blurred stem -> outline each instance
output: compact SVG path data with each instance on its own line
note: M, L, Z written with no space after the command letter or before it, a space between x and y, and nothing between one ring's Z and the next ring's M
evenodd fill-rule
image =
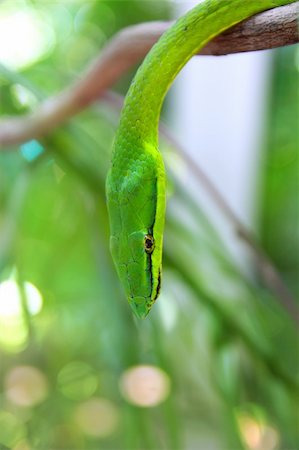
M224 345L218 346L214 354L213 365L210 371L214 386L219 395L222 400L222 407L224 411L223 415L224 429L226 433L228 443L230 448L241 450L245 450L244 443L241 438L240 431L235 410L238 404L238 398L240 398L240 383L242 378L239 373L238 366L231 359L230 364L229 378L226 369L225 371L224 362L225 352L230 349Z
M190 155L177 143L164 125L164 134L183 159L187 164L189 170L195 177L228 221L232 224L236 234L246 245L254 257L257 269L260 276L265 285L275 296L283 307L289 314L292 319L299 324L299 311L295 299L289 289L285 284L279 272L261 247L258 243L257 239L244 225L209 178Z
M30 180L29 170L26 168L17 179L10 195L9 202L1 229L0 240L0 272L1 274L4 268L9 265L10 261L14 260L13 254L16 241L16 237L18 233L18 229L17 225L21 212L24 198L26 194L28 185Z
M186 280L191 289L194 291L196 298L200 298L214 313L216 316L220 316L226 328L230 330L235 336L240 338L246 346L256 357L258 361L265 366L272 375L283 382L295 396L299 398L299 382L296 375L292 376L284 370L283 366L280 363L271 353L266 351L257 341L253 339L247 331L241 326L241 322L234 318L221 302L218 302L206 292L204 290L194 279L192 275L184 264L180 265L176 259L177 258L172 258L166 253L165 258L169 267L171 268Z
M152 436L152 428L150 425L151 419L149 410L145 408L135 408L134 414L135 418L135 428L136 426L136 418L138 418L138 424L139 436L141 437L138 448L141 448L147 450L157 450L157 436Z
M133 407L127 403L125 403L123 412L124 414L124 418L122 430L122 440L124 448L124 450L134 450L138 448L137 442L136 421L135 419Z
M229 448L241 450L247 450L244 445L243 441L242 441L238 424L237 418L235 413L233 404L224 396L223 398L224 416L224 420L227 439L229 443Z
M174 450L178 450L183 448L182 437L182 427L178 416L176 410L175 404L173 400L173 396L171 394L163 404L163 411L168 431L168 447ZM150 336L153 341L154 348L158 366L165 370L166 374L170 374L175 372L171 369L167 363L168 359L164 354L162 350L160 339L160 334L159 332L161 324L154 319L158 316L154 316L154 318L150 324L151 330Z
M32 324L31 317L28 306L28 299L27 294L25 288L24 280L21 274L19 269L17 269L16 272L16 279L20 296L22 309L24 320L28 330L28 338L31 345L32 345L33 341L34 334Z

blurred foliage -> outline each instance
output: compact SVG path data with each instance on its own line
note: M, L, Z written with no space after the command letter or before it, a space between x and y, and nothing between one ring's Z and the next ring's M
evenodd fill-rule
M174 151L162 143L169 179L169 196L165 237L164 279L161 297L146 321L135 321L125 300L110 257L104 186L117 118L112 108L103 103L89 109L39 143L34 141L0 154L0 444L13 450L43 449L218 449L241 449L282 450L298 448L298 340L293 322L270 292L248 273L242 272L196 198L196 193L187 190L184 180L188 177L183 161L173 165ZM168 3L135 1L49 2L20 0L18 7L30 14L36 14L49 37L43 52L21 67L0 68L0 115L20 114L35 107L39 100L59 90L69 82L119 28L140 21L167 18L170 12ZM297 104L295 93L299 70L295 62L297 48L292 47L274 53L267 140L262 176L260 211L263 243L291 287L295 288L298 257L295 224L298 204L296 194L298 150L295 119ZM3 2L0 12L13 7L9 2ZM118 85L125 92L127 80Z
M266 152L264 158L261 215L261 231L263 246L292 288L299 296L299 207L298 203L299 181L299 151L298 116L299 112L298 73L298 62L296 67L294 63L295 52L293 47L277 50L273 59L273 78L269 105L268 124L268 131L266 137Z

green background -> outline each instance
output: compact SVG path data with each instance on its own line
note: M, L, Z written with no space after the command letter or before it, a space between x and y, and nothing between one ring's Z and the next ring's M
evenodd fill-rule
M298 448L298 338L293 320L284 307L284 292L279 297L262 281L261 268L251 256L248 261L251 277L241 271L193 192L186 190L181 174L183 164L171 164L175 150L162 137L161 150L165 156L169 180L162 295L146 321L133 319L116 276L109 251L109 230L104 190L105 178L109 166L111 145L118 119L118 111L106 102L98 102L41 141L33 141L0 153L0 310L0 444L13 450L69 449L217 449L294 450ZM25 65L0 65L0 116L21 114L34 109L40 100L56 93L74 79L92 58L96 57L110 37L125 26L144 21L170 18L174 4L157 1L71 1L27 1L0 3L0 14L12 14L13 8L37 18L46 41L43 51ZM256 180L258 217L257 240L275 264L291 293L298 296L298 151L298 46L272 51L271 71L268 81L269 92L260 170ZM130 367L151 365L163 390L156 405L145 407L129 399L122 385ZM11 315L3 313L3 304L12 303L13 294L2 289L6 280L18 288L19 308ZM42 296L40 312L31 312L32 295L26 288L28 282L35 286ZM123 77L114 89L125 94L133 72ZM93 433L87 427L94 422Z

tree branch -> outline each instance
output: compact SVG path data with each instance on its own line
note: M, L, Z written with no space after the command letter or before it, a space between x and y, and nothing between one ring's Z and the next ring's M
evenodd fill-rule
M60 93L42 103L36 111L23 117L16 117L3 120L0 124L0 149L13 145L19 144L28 140L41 137L79 112L96 100L123 75L126 71L143 58L162 34L172 24L168 22L151 22L129 27L120 31L106 46L100 55L83 74L81 79ZM222 55L232 53L267 49L297 43L299 39L299 34L297 24L299 2L294 3L261 13L237 25L209 43L200 53L204 55Z
M235 26L214 39L202 50L201 54L212 55L222 55L243 52L264 50L298 43L299 39L298 17L299 11L299 3L298 1L288 5L275 8L258 14L243 22Z

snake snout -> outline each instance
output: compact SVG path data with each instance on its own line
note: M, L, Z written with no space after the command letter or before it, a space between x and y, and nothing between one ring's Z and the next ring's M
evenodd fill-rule
M129 299L129 302L132 309L136 317L140 319L144 319L148 314L150 310L150 306L148 305L152 302L150 297L134 297Z

